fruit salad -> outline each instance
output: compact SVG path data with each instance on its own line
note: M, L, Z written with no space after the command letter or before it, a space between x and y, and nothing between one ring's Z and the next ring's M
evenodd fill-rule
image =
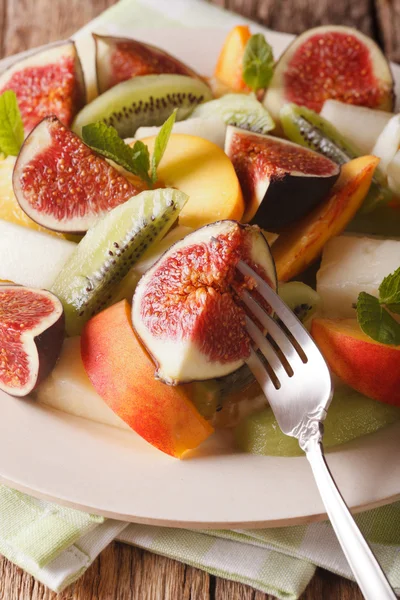
M253 290L258 302L273 316L271 308L257 295L253 279L242 275L236 267L243 260L275 290L310 331L334 375L335 393L326 423L326 446L330 448L369 434L400 420L400 117L394 110L394 83L388 62L375 42L350 27L323 26L302 33L276 62L267 39L240 24L229 33L217 58L214 75L208 78L158 47L132 39L93 34L95 53L90 58L97 76L97 95L89 104L79 55L72 40L53 45L20 61L0 75L0 390L17 399L29 395L41 403L109 425L130 430L167 455L179 458L222 429L231 429L237 451L286 457L302 454L296 440L282 434L263 394L246 363L253 345L246 330L246 308L240 297L244 290Z

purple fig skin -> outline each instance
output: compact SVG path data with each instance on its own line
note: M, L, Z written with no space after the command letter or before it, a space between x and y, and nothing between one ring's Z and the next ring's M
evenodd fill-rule
M65 334L65 316L63 311L58 320L49 328L45 330L39 335L34 338L37 350L39 367L35 385L34 386L31 391L35 390L41 382L45 380L50 374L54 368L59 358L64 340Z
M4 291L4 289L17 290L45 293L46 299L51 299L54 305L54 311L55 315L59 314L58 318L47 326L43 321L43 330L33 337L33 344L31 344L32 338L26 335L29 330L25 328L24 333L27 338L22 345L25 352L29 356L32 363L28 381L21 388L7 386L0 378L0 390L12 396L18 397L22 397L26 396L36 389L39 384L49 375L55 366L60 355L65 335L65 320L63 307L59 299L53 294L45 290L38 290L17 285L1 284L0 291ZM9 351L11 355L12 352L12 345ZM51 314L46 319L51 320Z
M96 72L98 93L101 94L122 81L126 80L126 78L113 82L113 75L111 66L109 65L113 53L117 48L117 44L131 45L132 53L137 52L137 61L139 66L142 59L143 66L143 70L136 75L171 73L175 73L184 75L198 79L202 79L195 71L170 54L155 46L130 38L92 34L95 41L96 49ZM148 55L150 67L142 56L147 53ZM151 66L151 63L156 63L157 67ZM103 52L101 52L101 46L103 46ZM161 67L164 63L164 69ZM144 70L148 68L147 72Z
M321 155L288 141L282 139L246 131L229 126L227 132L225 146L225 152L232 161L241 186L247 209L244 216L244 220L257 225L267 231L279 233L288 226L305 216L325 198L340 175L340 166L324 157L321 162ZM270 173L260 174L259 166L251 157L250 151L256 139L260 139L260 152L258 156L262 157L263 144L267 144L269 139L276 145L282 146L282 153L287 145L293 155L293 149L298 149L300 166L308 152L311 157L315 156L325 168L330 167L329 174L303 174L293 161L293 172L283 172L281 168L277 168L266 158L265 165L271 166ZM239 153L236 145L240 139L244 142L244 146ZM250 150L246 149L247 142ZM240 160L243 155L245 160Z
M20 65L22 70L29 68L28 62L38 56L59 47L61 49L62 47L71 46L74 50L74 72L77 84L74 92L74 111L76 115L87 103L87 90L82 65L77 51L75 42L70 39L64 41L60 41L47 45L45 49L34 50L22 59L15 61L5 70L0 74L0 92L5 89L12 89L7 87L8 80L19 70L15 68ZM25 127L25 135L27 135L34 128L32 128L27 131Z

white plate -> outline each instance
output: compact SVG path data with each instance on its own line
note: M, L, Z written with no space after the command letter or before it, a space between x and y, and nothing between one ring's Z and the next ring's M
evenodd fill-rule
M134 433L99 424L36 404L29 400L15 400L0 392L0 481L30 494L78 508L121 519L161 525L204 528L281 526L324 518L324 511L306 459L265 457L234 453L226 438L212 438L201 449L183 461L175 460L155 450ZM400 423L328 453L328 462L344 496L351 507L358 510L374 507L400 498ZM179 56L197 70L210 75L227 30L221 29L130 30L120 32L154 43ZM292 38L288 35L269 32L268 36L277 56ZM91 43L87 36L79 39L79 47L85 49L85 69L91 79L94 73L89 61ZM395 65L394 72L400 85L400 68ZM106 32L107 28L102 27L98 32ZM255 26L253 30L266 31Z

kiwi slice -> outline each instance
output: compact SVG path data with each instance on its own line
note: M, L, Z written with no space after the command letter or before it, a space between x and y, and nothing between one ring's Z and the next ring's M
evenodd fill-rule
M78 335L87 320L108 305L112 297L113 288L127 273L132 266L142 255L148 247L162 238L175 221L188 198L185 193L172 189L159 189L143 192L117 207L96 222L79 243L54 282L51 290L63 303L66 321L66 330L69 335Z
M378 402L365 396L342 383L338 383L335 388L334 396L324 423L324 445L326 449L340 445L362 436L370 434L400 419L400 408L395 406ZM249 453L273 456L295 456L303 454L296 439L283 434L270 407L266 408L243 419L235 429L235 439L238 446L241 450Z
M138 76L123 82L106 91L84 107L77 115L72 126L74 132L81 136L82 127L93 122L101 121L111 126L115 127L121 137L132 137L140 126L159 126L168 118L174 109L178 109L176 119L181 120L185 119L197 105L212 98L212 91L203 81L186 76L173 74L154 75Z
M305 323L309 318L315 314L321 304L321 300L319 294L309 286L304 283L297 281L293 281L288 283L279 284L279 295L292 311L294 312L301 322Z
M207 118L219 116L227 125L231 125L257 133L266 134L275 127L275 123L270 115L263 105L252 95L242 94L228 94L218 99L209 101L195 108L189 117Z
M325 119L310 109L294 104L285 104L280 111L280 120L286 137L292 141L316 151L340 165L345 163L352 159L364 155L361 151L347 139L340 134L338 130ZM385 178L381 171L377 169L367 196L363 204L360 212L366 213L371 211L379 205L388 203L392 198L392 192L386 185Z

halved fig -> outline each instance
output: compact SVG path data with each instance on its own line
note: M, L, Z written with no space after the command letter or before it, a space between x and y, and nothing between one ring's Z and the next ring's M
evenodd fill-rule
M13 186L15 195L21 207L32 220L49 229L64 232L85 232L103 214L137 194L143 189L127 180L122 174L82 142L80 138L69 130L55 117L48 117L39 123L24 142L15 165L13 175Z
M168 53L152 45L129 38L93 34L96 47L96 69L98 89L98 93L101 94L115 85L136 76L155 74L179 74L201 79L199 75L179 60Z
M255 224L268 231L278 231L305 215L325 197L339 176L340 166L322 155L291 142L271 136L252 133L233 127L228 127L225 144L225 151L231 160L241 185L246 207L243 221Z
M0 93L12 89L17 95L18 103L22 116L25 131L27 135L45 116L56 115L64 125L69 126L75 116L86 103L86 89L81 64L73 40L54 45L15 63L0 76Z
M132 316L134 328L157 365L156 377L169 384L222 377L241 367L250 353L251 343L245 327L245 312L239 298L241 289L254 287L254 282L248 278L244 279L235 267L240 259L252 266L275 290L277 283L274 263L267 243L258 226L242 225L235 221L226 220L204 226L173 245L140 280L133 297Z
M56 296L45 290L5 284L0 286L0 390L14 396L26 396L49 374L54 367L60 353L64 337L64 316L62 304Z
M275 120L279 119L279 111L284 102L292 102L319 112L327 99L331 98L345 103L392 111L394 102L393 79L388 62L377 44L371 39L355 29L349 27L329 25L313 28L298 36L280 58L275 70L274 75L264 100L265 105Z

